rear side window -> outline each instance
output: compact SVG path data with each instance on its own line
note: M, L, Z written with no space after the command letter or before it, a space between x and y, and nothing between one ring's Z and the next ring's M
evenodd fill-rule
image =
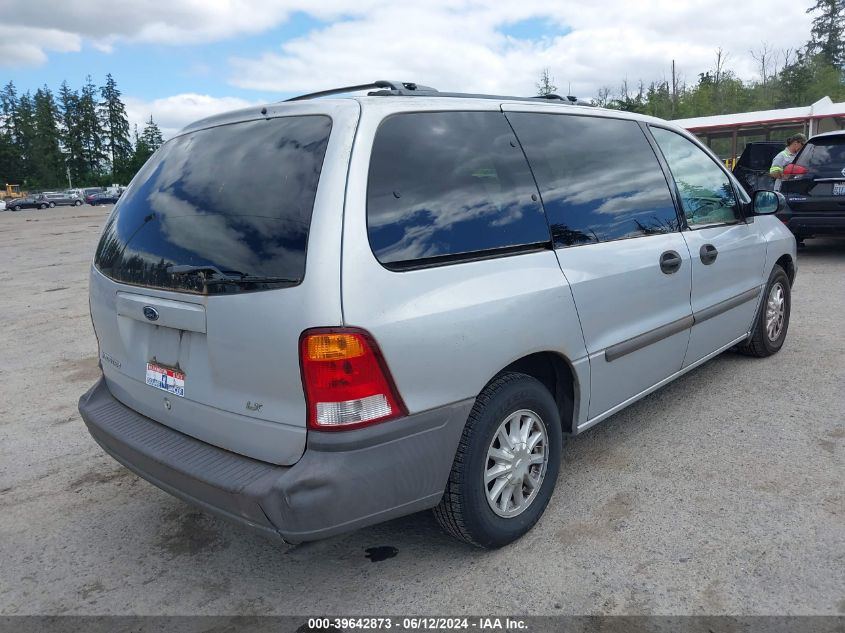
M521 141L540 187L556 247L566 247L677 231L679 227L678 217L663 171L643 132L635 121L559 114L508 113L508 117Z
M513 132L502 114L497 112L431 112L393 115L379 126L374 142L368 180L367 205L368 234L372 250L381 263L391 268L431 264L550 242L549 230L528 165Z
M101 238L94 263L102 273L120 282L166 289L210 294L261 290L298 284L303 279L312 209L331 127L331 118L324 116L297 116L232 124L189 133L167 142L142 169L131 188L123 195Z
M845 167L845 138L832 137L827 139L821 138L810 142L806 145L796 161L796 163L810 168L830 168L838 171Z

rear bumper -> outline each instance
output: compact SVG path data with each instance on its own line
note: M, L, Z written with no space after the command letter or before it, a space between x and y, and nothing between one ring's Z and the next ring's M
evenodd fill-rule
M792 209L785 213L779 213L778 216L785 225L793 234L805 236L826 234L835 235L845 235L845 211L839 212L803 212L799 210Z
M285 467L262 462L213 446L181 433L137 413L114 398L102 378L79 400L79 410L92 436L107 453L135 473L173 495L260 532L293 543L319 539L433 507L442 496L463 427L474 401L468 400L367 428L335 433L309 432L306 451L296 465Z

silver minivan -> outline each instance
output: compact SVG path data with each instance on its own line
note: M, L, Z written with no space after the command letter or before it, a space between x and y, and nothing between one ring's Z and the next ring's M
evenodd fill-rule
M749 196L718 160L691 135L663 120L554 100L443 93L411 84L378 82L216 116L193 124L161 147L134 179L107 221L90 272L90 303L103 377L80 399L80 410L92 436L116 461L163 489L201 507L291 543L314 540L430 508L443 527L458 538L481 547L499 547L525 534L541 516L556 486L563 438L581 432L731 347L755 356L771 356L785 343L796 264L796 241L774 215L784 202L774 191ZM366 97L340 94L370 89Z

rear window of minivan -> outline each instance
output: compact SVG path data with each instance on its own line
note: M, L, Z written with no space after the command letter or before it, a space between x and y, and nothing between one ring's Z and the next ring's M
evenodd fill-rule
M329 116L315 115L278 118L225 125L186 134L166 142L144 167L117 206L104 231L95 256L95 266L108 277L124 283L179 291L212 294L262 290L295 285L302 281L313 205L332 124Z

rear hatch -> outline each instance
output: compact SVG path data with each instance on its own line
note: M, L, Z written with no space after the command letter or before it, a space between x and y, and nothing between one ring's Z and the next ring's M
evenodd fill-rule
M812 137L796 158L791 166L787 166L781 191L786 197L792 211L796 213L811 213L815 215L845 215L845 135Z
M280 106L262 116L190 131L167 142L141 170L109 218L97 249L90 282L90 302L102 366L109 389L124 404L153 419L211 444L271 463L286 465L297 462L305 447L306 408L300 374L298 340L307 327L340 325L339 248L345 169L358 115L356 102L317 106L313 104Z
M752 142L747 144L733 169L734 174L749 194L762 189L770 191L773 187L774 181L769 175L769 170L774 158L783 148L783 144L778 142Z

